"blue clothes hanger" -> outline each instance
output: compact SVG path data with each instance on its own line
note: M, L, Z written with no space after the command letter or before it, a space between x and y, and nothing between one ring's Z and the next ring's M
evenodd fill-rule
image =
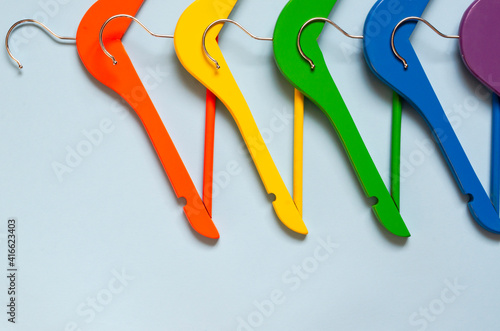
M411 44L409 39L417 23L409 22L400 27L395 38L399 51L411 65L407 70L393 53L390 44L393 28L403 19L410 16L421 16L430 0L423 0L418 1L410 0L401 0L397 3L393 0L378 0L367 16L364 28L364 49L366 61L375 75L399 94L422 116L428 125L446 160L462 193L469 196L468 207L475 220L486 230L500 235L500 219L497 211L479 180L449 121L439 100ZM385 21L381 25L381 16Z

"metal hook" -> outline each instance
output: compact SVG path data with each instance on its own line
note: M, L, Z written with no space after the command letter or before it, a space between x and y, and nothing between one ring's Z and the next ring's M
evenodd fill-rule
M446 35L442 33L426 20L422 18L413 16L404 19L399 22L395 27L392 33L391 40L391 44L392 50L396 57L403 63L404 67L404 69L408 69L408 65L406 61L397 51L395 47L395 41L394 43L395 35L396 31L398 30L400 26L406 22L411 20L415 20L423 22L435 32L442 37L450 39L458 39L461 37L457 35Z
M220 69L220 66L218 62L211 56L207 50L206 45L206 38L207 34L212 27L218 24L225 23L231 23L237 26L241 29L247 34L254 39L258 40L271 41L274 39L270 38L258 37L252 34L240 24L237 22L233 20L229 19L220 19L213 22L208 26L204 32L202 42L204 51L206 55L211 61L215 63L217 69Z
M40 22L32 19L23 19L13 24L8 31L6 35L5 42L6 49L8 53L8 54L18 65L19 69L22 69L23 67L19 60L16 59L11 52L9 46L9 39L14 29L15 29L20 25L26 23L31 23L36 24L40 26L53 36L56 38L63 40L71 40L76 41L76 38L70 37L63 37L58 35L48 28L47 26Z
M116 65L118 63L114 57L114 56L109 53L105 47L103 41L103 33L105 28L109 22L117 18L124 17L129 18L136 22L151 35L155 37L164 38L172 38L173 40L174 36L172 35L166 35L156 34L149 30L144 24L134 17L130 15L124 14L120 14L111 17L103 24L100 30L99 36L99 40L102 51L113 61L113 65Z
M317 17L309 20L302 26L299 32L297 40L297 45L300 55L307 61L308 61L311 67L311 71L315 69L315 65L313 61L307 56L305 54L302 49L301 42L301 37L303 32L306 27L312 23L320 21L328 23L335 27L338 30L343 34L348 37L354 39L363 39L363 36L360 36L352 35L348 33L337 25L337 24L327 18Z

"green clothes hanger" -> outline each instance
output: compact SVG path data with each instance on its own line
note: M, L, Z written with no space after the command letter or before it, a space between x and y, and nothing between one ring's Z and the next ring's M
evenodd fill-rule
M277 64L283 74L290 82L296 88L317 105L328 118L339 136L367 196L377 198L377 203L373 207L376 216L386 229L397 236L408 237L410 234L398 210L397 206L385 185L372 159L327 67L317 41L324 25L323 21L319 22L304 30L301 45L310 57L314 59L316 66L313 71L309 65L301 56L297 49L298 33L305 22L312 18L319 17L327 17L337 0L290 0L281 13L276 24L273 41L274 51Z

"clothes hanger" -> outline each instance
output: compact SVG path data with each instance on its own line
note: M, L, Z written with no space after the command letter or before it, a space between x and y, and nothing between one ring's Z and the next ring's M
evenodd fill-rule
M303 201L303 134L304 112L304 97L301 92L294 88L294 142L293 146L294 151L293 156L293 201L301 216L302 215ZM219 1L217 0L209 0L212 1ZM200 6L201 10L204 7ZM226 15L226 17L230 15Z
M500 29L497 20L500 14L500 2L493 0L475 0L465 12L462 19L459 32L460 38L460 49L465 65L474 76L492 91L492 136L491 161L490 199L498 212L500 208L500 101L500 85L496 82L500 82L500 67L498 64L498 48L492 49L496 42L496 40L500 40Z
M18 21L8 31L5 43L9 55L18 65L21 70L22 65L11 53L8 44L10 34L19 26L25 23L30 23L39 25L57 39L75 41L82 61L91 74L123 96L136 111L143 122L178 197L184 197L187 202L183 209L191 225L199 233L207 237L217 239L219 235L217 230L204 203L199 196L186 169L156 111L132 65L121 43L121 38L129 26L129 22L119 22L111 27L112 32L111 36L113 47L119 49L118 54L128 61L121 66L118 71L98 62L104 57L105 63L109 62L99 48L98 33L104 20L118 11L136 13L142 4L142 0L127 1L120 3L101 0L94 4L85 15L78 29L77 37L62 37L56 34L43 24L37 21L29 19ZM213 105L209 103L211 96L207 95L207 125L205 151L206 151L204 172L204 199L209 198L208 202L211 208L211 185L212 175L206 175L213 168L208 164L214 159L210 155L210 138L213 134L213 130L210 131L210 113L215 111ZM143 100L133 100L131 90L145 96Z
M365 57L373 72L384 82L408 101L413 108L419 112L429 126L463 194L469 195L468 207L475 220L485 229L494 233L500 233L500 221L498 213L481 184L446 115L410 42L409 38L417 23L411 21L401 25L394 36L397 49L411 65L406 70L392 51L390 46L395 26L406 17L419 17L427 6L429 0L416 1L406 0L400 0L400 7L395 7L392 1L379 0L371 10L365 22L365 36L369 31L369 27L376 23L382 13L391 13L391 15L385 15L388 21L383 25L377 22L378 33L370 33L370 39L365 41Z
M465 65L473 75L493 92L492 99L492 131L490 200L497 211L499 210L500 176L500 102L498 96L500 93L500 86L497 81L500 77L500 69L498 65L497 55L492 49L493 41L500 37L500 29L497 23L496 15L500 14L500 3L494 0L476 0L467 9L462 18L458 36L451 36L443 34L427 21L419 17L408 17L399 22L394 29L391 38L391 45L393 52L406 69L409 65L404 58L397 52L394 41L394 36L399 27L409 21L421 21L442 37L454 39L459 39L461 55Z
M294 88L294 128L293 147L294 151L293 156L293 200L300 215L302 216L303 200L303 147L304 113L304 95L298 90ZM254 39L270 41L273 38L259 38L252 34L237 22L229 19L220 19L211 23L204 32L203 39L203 49L206 56L213 61L217 69L220 69L219 63L211 56L206 47L206 38L208 31L218 24L231 23L236 25Z
M302 234L307 234L307 229L302 219L298 209L291 197L280 175L264 142L249 108L228 67L216 42L215 37L221 29L220 22L231 22L241 26L232 20L222 19L217 9L209 0L197 0L182 14L177 24L174 42L178 58L187 71L208 88L224 103L235 120L247 146L268 194L274 194L276 198L273 204L276 214L283 224L293 231ZM218 71L206 56L200 44L200 38L202 34L206 40L206 48L219 59L221 67ZM261 38L248 34L254 38L268 40L268 38ZM229 3L235 3L235 0L230 0Z
M110 0L99 0L89 9L80 22L77 33L77 48L82 62L92 76L116 92L129 103L143 123L178 198L182 197L186 199L186 204L183 209L192 227L199 233L209 238L219 239L219 234L178 153L164 125L123 46L121 39L132 21L121 19L112 23L103 35L103 22L113 16L118 14L135 15L143 3L142 0L132 0L121 2ZM105 46L118 58L120 63L116 66L107 59L100 46L99 37L101 33ZM132 97L139 93L145 97L140 99ZM167 38L172 37L163 35Z
M298 90L294 88L294 128L293 147L294 151L293 156L293 200L297 209L302 217L303 199L303 138L304 116L304 95ZM231 23L235 24L247 33L251 37L258 40L272 40L272 38L260 38L255 36L250 33L238 23L232 20L220 19L211 23L205 31L203 39L204 51L207 56L216 64L217 69L220 69L218 62L213 59L207 51L205 41L207 32L217 24L226 23Z
M304 95L294 88L294 132L293 137L294 141L293 146L293 200L298 211L302 216L303 194L303 160L304 156L303 152L304 148ZM231 0L221 7L233 8L238 0ZM198 0L198 2L206 2L207 6L210 2L220 4L218 0ZM204 6L196 6L200 10L204 10ZM229 12L228 15L223 15L226 19L229 15ZM197 19L198 15L192 15ZM190 13L195 14L193 9ZM197 14L202 15L203 11Z
M396 235L406 237L410 235L394 201L386 188L346 106L328 70L317 41L325 21L313 25L302 33L304 34L301 40L302 46L309 56L314 59L316 66L313 71L302 58L297 49L298 33L305 22L312 18L328 16L336 2L335 0L320 0L313 2L305 0L291 0L285 7L279 17L275 28L273 45L276 61L281 71L290 82L307 97L311 99L326 115L338 134L368 197L375 197L379 200L373 207L375 214L382 224L392 233ZM344 32L347 36L360 38L359 36L352 36Z
M216 96L211 91L207 89L206 98L205 138L204 157L203 190L202 188L203 196L203 202L210 216L212 215L213 172L214 148L215 123L216 109ZM231 10L231 8L226 6L220 10ZM142 27L148 30L148 29L141 23ZM103 48L102 40L100 41L102 48Z
M212 204L213 182L213 170L214 148L215 123L216 109L216 96L207 88L206 101L205 137L204 164L203 189L203 201L207 210L210 215L212 214ZM102 32L108 23L115 18L122 17L125 15L117 15L108 19L101 28L100 35L100 45L105 54L112 59L114 64L116 60L107 51L103 44L102 37ZM218 6L219 13L227 13L227 17L232 10L233 6L224 5L222 6ZM140 21L131 16L127 16L138 23L151 34L152 34ZM155 37L161 37L163 36L153 34ZM168 38L174 38L174 36L168 36Z
M473 75L491 90L493 91L492 104L492 139L491 162L490 198L491 206L486 202L487 198L486 192L482 186L478 187L484 192L482 195L486 206L489 210L493 207L498 219L499 202L500 180L499 176L500 166L500 153L498 149L500 142L500 108L498 96L500 90L496 80L500 77L498 68L497 55L492 48L492 40L496 40L500 35L500 30L497 25L496 15L500 14L500 7L498 2L487 0L476 0L467 10L462 19L460 26L460 32L458 36L451 36L443 34L427 21L419 17L408 17L399 22L393 30L391 37L391 46L394 54L402 62L405 69L409 68L407 62L396 50L394 38L399 27L409 21L421 21L442 37L456 39L460 39L460 49L463 61L466 66ZM489 221L495 223L494 215ZM496 228L491 231L496 233Z
M391 191L391 195L398 209L399 209L400 199L400 166L401 144L402 105L400 97L397 93L393 92L392 103L392 116L391 139L391 176L390 181ZM313 71L315 67L314 61L304 53L301 44L301 37L306 27L315 22L321 22L328 23L336 28L345 35L352 38L352 36L348 34L335 23L327 18L319 17L311 19L304 23L299 32L297 39L297 45L299 52L303 59L307 61L310 65ZM363 39L363 36L359 36L353 39Z
M293 200L300 214L302 215L303 197L303 134L304 112L304 97L298 90L294 89L294 132L293 175ZM222 7L229 10L233 8L237 1L235 0L225 4ZM201 0L205 1L220 5L219 0ZM211 94L215 100L216 96L207 88L207 95ZM222 15L225 19L231 14L228 11L227 15ZM199 10L204 10L202 6L198 6ZM213 142L212 145L212 154L213 152ZM202 11L198 14L204 14Z

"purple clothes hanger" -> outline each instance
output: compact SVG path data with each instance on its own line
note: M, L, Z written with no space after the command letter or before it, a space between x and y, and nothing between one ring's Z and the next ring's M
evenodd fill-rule
M465 12L462 19L459 32L460 38L460 47L463 60L470 72L480 81L486 86L493 91L492 128L491 182L490 198L497 211L499 210L500 188L500 101L499 97L500 93L500 26L498 22L500 15L500 2L497 0L476 0L472 4Z

